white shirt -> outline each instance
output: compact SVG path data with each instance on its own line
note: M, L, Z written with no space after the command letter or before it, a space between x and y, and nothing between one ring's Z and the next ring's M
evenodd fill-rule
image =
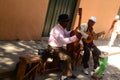
M77 39L76 35L72 35L74 36L70 37L70 32L72 31L68 31L65 29L59 24L58 24L53 28L51 29L53 30L51 30L49 39L48 44L53 47L61 47L65 44L68 44L73 42Z
M86 32L88 27L87 23L83 23L80 27L80 33L81 33L83 38L87 39L88 35Z

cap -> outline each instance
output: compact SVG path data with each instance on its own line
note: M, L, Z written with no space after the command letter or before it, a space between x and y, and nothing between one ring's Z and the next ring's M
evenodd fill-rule
M117 15L116 14L115 19L119 19L119 15Z
M92 17L88 20L92 20L90 21L96 22L96 17L94 16L90 16Z
M60 16L59 14L58 21L59 22L68 22L70 20L68 14L61 14Z
M101 53L100 57L103 58L104 58L108 56L108 52L101 52Z

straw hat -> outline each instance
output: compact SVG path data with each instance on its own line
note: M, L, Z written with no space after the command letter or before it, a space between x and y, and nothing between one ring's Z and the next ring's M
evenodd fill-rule
M101 52L101 53L100 57L103 58L108 57L108 52Z

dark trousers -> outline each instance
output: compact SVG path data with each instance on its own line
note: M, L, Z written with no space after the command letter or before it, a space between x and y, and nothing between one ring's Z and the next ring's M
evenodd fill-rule
M84 68L88 68L89 66L88 62L90 57L90 50L92 53L94 64L94 69L96 69L99 65L99 56L101 53L101 51L95 46L94 46L91 48L89 48L89 47L85 45L84 48L84 53L82 61L83 65Z
M63 66L62 71L62 75L67 76L71 76L72 74L71 61L71 57L68 55L67 50L61 47L54 47L48 46L48 48L49 52L50 52L61 60L62 60L62 68Z

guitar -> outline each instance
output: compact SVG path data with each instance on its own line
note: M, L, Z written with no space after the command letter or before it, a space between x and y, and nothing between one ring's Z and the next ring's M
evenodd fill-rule
M72 69L74 69L74 68L77 64L79 60L80 59L81 59L80 51L82 51L82 47L81 49L82 45L79 43L80 39L79 39L74 42L67 44L66 48L67 46L67 52L68 50L69 54L72 58ZM79 16L78 27L78 29L81 23L82 9L83 8L79 8L78 10ZM76 30L72 30L74 31L71 31L70 36L72 36L79 33L80 32ZM82 36L81 35L81 37L82 37Z
M93 33L89 32L85 32L91 37L88 39L83 38L83 40L85 43L89 43L96 39L99 39L97 38L105 34L105 32L103 31L98 33L91 32Z

